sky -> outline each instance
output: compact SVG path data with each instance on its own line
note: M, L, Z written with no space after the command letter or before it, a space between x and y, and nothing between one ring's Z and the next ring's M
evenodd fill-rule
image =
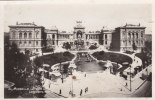
M109 29L113 29L120 26L124 26L126 23L130 24L134 24L138 25L140 23L141 25L146 27L146 34L151 34L151 27L152 17L151 5L147 4L35 4L19 4L16 4L12 5L6 5L4 9L4 31L7 32L9 31L8 25L14 25L17 23L15 22L22 23L29 23L34 22L36 25L43 26L47 29L49 29L53 26L55 26L60 30L69 31L69 32L73 31L73 27L76 25L76 21L82 21L83 26L85 26L86 30L91 31L95 31L100 30L104 27L106 27Z

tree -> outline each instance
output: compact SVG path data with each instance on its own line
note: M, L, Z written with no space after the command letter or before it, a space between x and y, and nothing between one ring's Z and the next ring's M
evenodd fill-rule
M67 42L63 44L63 47L68 50L69 49L71 49L71 45Z
M146 41L145 44L145 48L144 48L146 52L152 52L152 42L150 41Z
M88 48L91 50L97 49L97 46L96 45L92 45Z

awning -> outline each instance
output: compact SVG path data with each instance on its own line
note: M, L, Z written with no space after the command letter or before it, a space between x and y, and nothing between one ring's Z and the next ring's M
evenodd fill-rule
M50 67L50 65L46 64L41 65L44 67Z
M123 62L122 65L129 65L129 62Z

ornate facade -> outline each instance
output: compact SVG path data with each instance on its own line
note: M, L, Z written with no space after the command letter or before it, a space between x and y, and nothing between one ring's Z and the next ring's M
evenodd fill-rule
M134 49L133 50L133 45L137 46L136 47L137 52L138 51L142 51L141 50L145 45L145 27L140 26L140 25L141 24L137 25L126 24L125 26L116 28L115 31L112 36L112 45L113 49L114 49L118 51L133 51Z
M70 44L72 49L76 49L77 46L81 46L81 48L86 49L92 44L96 43L97 45L101 45L108 49L120 51L128 51L126 50L132 51L133 49L133 44L135 44L135 45L139 51L144 47L145 37L144 32L145 34L145 27L141 27L140 25L126 25L122 27L119 27L114 30L107 30L104 28L99 31L86 31L85 27L83 25L82 27L82 22L78 21L77 20L77 25L74 27L72 32L61 31L56 28L57 27L53 27L50 29L46 29L42 26L38 26L33 23L22 23L10 26L10 40L11 44L12 42L16 43L20 50L24 52L26 50L30 50L32 53L37 52L41 52L43 47L50 47L54 48L56 46L63 46L64 43L67 42Z
M53 27L50 29L45 31L47 34L47 45L52 47L57 45L61 45L62 47L63 43L68 42L72 45L73 48L75 48L75 42L78 41L83 41L85 46L82 48L86 48L88 47L92 44L94 43L98 44L103 45L108 49L110 48L110 46L112 38L112 32L114 31L105 30L103 27L102 31L86 31L84 26L82 26L82 22L78 21L76 26L74 27L72 32L60 31L55 27Z
M29 50L32 53L37 52L41 52L43 47L47 44L45 42L46 38L46 34L44 32L44 27L42 26L38 26L33 23L19 23L21 24L16 23L18 24L9 26L10 30L9 32L10 34L10 43L12 44L13 42L16 43L21 52L25 52L25 50Z

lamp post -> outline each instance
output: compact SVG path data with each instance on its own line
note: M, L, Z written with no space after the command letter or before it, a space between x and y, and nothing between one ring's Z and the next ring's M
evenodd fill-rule
M131 86L131 65L129 65L130 67L130 91L132 91Z
M74 97L73 90L73 80L76 80L76 76L72 76L72 97Z
M61 66L61 58L60 61L60 72L62 76L61 79L63 84L63 72Z

